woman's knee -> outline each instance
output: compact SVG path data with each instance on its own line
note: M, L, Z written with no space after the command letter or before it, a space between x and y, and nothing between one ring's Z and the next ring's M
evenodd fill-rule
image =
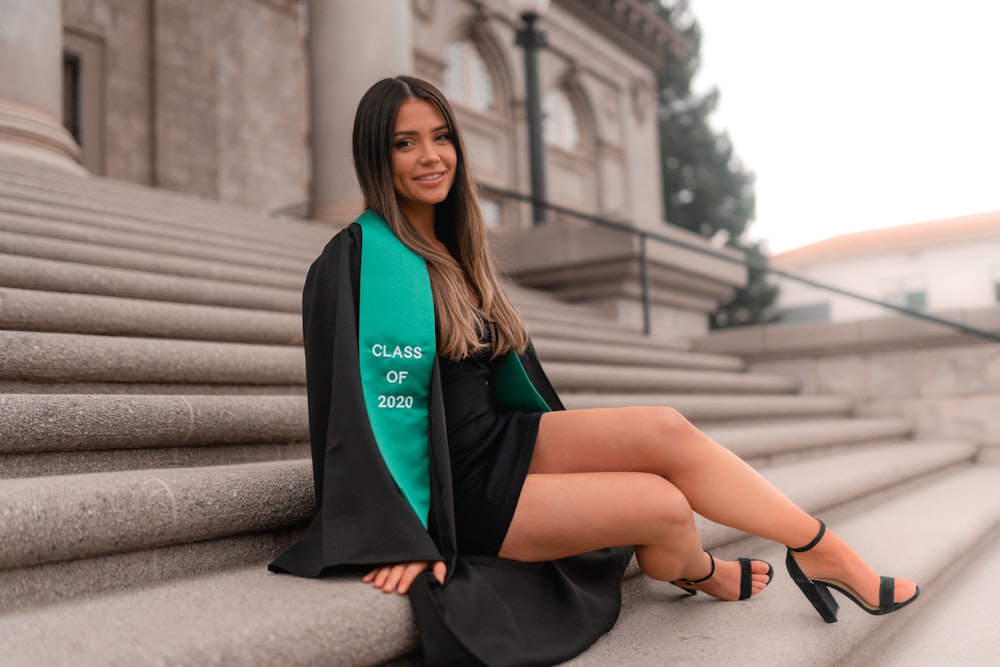
M648 414L648 423L653 438L659 443L668 442L684 435L694 428L690 421L680 412L673 407L660 407L650 408Z
M638 495L642 520L652 526L659 532L665 531L669 532L689 530L694 526L694 520L693 511L688 500L678 488L661 476L651 474L642 476Z

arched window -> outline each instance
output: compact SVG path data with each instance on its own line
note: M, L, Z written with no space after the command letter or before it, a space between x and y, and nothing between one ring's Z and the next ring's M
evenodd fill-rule
M479 111L493 111L495 107L495 99L493 78L488 66L475 44L468 39L450 44L445 53L444 91L449 99Z
M546 94L544 105L543 131L546 142L568 150L579 150L582 146L582 136L579 116L571 100L563 89L553 89Z

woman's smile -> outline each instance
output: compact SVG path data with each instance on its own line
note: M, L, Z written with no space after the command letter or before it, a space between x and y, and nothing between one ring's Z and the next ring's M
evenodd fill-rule
M393 186L403 211L414 225L419 217L433 222L433 206L444 201L452 187L457 159L457 154L449 127L440 111L430 102L420 99L411 99L402 103L397 113L393 138L392 161Z
M436 173L420 176L415 179L419 182L431 185L435 185L441 182L444 178L446 172L436 172Z

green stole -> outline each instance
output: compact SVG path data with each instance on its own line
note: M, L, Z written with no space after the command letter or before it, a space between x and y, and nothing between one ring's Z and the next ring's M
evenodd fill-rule
M436 350L434 307L429 277L424 260L401 242L392 232L385 221L371 210L356 219L362 230L361 270L358 331L360 374L365 405L372 431L382 457L397 486L423 524L427 526L430 503L430 481L428 451L430 385ZM517 354L507 354L494 365L490 384L501 408L506 411L545 412L551 410L532 384Z

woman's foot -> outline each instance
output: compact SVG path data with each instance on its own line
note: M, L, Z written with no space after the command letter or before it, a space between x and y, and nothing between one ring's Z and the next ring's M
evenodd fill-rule
M707 550L707 574L693 579L682 579L671 582L692 594L700 591L718 599L729 601L746 599L763 591L773 578L773 567L765 561L742 558L736 561L727 561L714 558Z
M808 550L791 554L795 562L809 579L831 584L845 591L853 593L866 608L879 610L881 577L869 566L838 536L828 529L817 544ZM910 601L917 595L918 589L916 584L910 580L895 578L894 583L894 603L898 604Z

